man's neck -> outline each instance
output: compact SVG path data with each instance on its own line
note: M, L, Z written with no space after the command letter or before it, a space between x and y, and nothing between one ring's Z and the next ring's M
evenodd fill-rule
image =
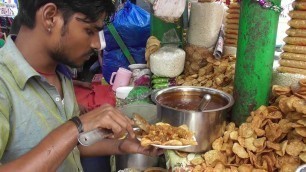
M30 29L26 27L21 27L20 31L19 32L15 41L16 46L29 64L36 70L46 73L55 73L56 68L57 64L50 56L48 48L48 43L47 36L45 35L39 35L41 34L45 34L34 30L35 29Z

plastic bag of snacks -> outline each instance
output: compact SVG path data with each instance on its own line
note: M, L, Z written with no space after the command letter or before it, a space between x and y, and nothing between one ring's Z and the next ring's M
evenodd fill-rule
M185 60L185 51L175 46L168 45L161 48L150 56L150 68L152 72L153 73L158 76L167 77L175 77L179 75L183 72Z

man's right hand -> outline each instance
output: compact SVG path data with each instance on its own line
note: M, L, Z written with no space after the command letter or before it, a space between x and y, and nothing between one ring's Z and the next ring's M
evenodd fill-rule
M102 106L80 116L80 119L83 125L84 131L90 131L98 128L111 129L114 134L114 138L119 138L123 136L124 134L128 133L133 139L135 136L132 126L134 122L126 116L124 115L118 110L110 105L102 105Z

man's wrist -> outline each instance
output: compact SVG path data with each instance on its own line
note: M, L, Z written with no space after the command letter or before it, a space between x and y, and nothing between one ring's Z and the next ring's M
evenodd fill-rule
M73 122L77 128L79 133L79 134L83 132L84 132L83 125L79 117L77 116L72 117L74 118L69 119L69 121Z
M117 147L118 154L125 154L125 151L122 150L122 146L124 142L124 139L119 139L121 140L117 140L117 145L116 143Z

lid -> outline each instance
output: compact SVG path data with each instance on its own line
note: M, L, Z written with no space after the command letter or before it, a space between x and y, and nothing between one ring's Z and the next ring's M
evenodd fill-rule
M132 70L137 69L143 69L147 68L147 65L145 64L132 64L127 67Z

